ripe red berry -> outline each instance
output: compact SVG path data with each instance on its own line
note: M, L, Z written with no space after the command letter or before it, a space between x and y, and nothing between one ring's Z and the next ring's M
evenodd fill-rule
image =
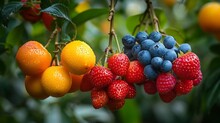
M128 85L125 81L121 80L115 80L108 86L107 93L109 97L110 98L114 100L120 100L125 99L125 98L127 95L129 90L129 86Z
M200 70L198 76L196 79L193 79L193 86L196 86L200 84L203 78L202 73Z
M113 80L113 75L111 71L109 69L102 66L96 66L92 68L90 72L91 78L91 82L94 87L98 88L102 88L108 86Z
M131 62L130 61L130 65L126 74L125 79L128 83L141 83L146 80L144 73L144 66L142 66L140 62L136 60Z
M124 105L125 103L125 99L119 100L115 100L109 99L108 103L107 104L108 108L113 111L121 109Z
M136 95L136 89L134 85L135 84L128 84L128 94L126 95L126 99L131 99L135 97Z
M88 73L84 75L83 76L80 86L80 90L83 92L91 91L93 89L93 85L91 83L91 78L90 73Z
M175 87L175 91L177 95L178 96L187 94L192 90L193 86L193 81L191 80L178 80Z
M106 91L102 89L98 89L94 88L91 92L91 98L93 107L96 109L100 108L106 105L107 104L109 99L108 98Z
M157 77L156 81L156 85L158 93L166 93L172 91L175 86L176 82L176 78L170 73L162 73Z
M169 91L171 92L163 93L164 94L159 93L159 95L162 101L166 103L167 103L171 102L174 98L175 100L176 94L174 91Z
M42 13L42 20L44 24L48 31L51 31L52 29L52 24L54 20L54 17L51 15L47 13L43 12Z
M152 95L156 93L157 91L156 84L157 83L151 80L147 80L145 84L144 85L144 91L148 94Z
M108 66L111 70L113 74L121 76L125 76L129 67L130 63L129 58L127 57L128 56L122 53L118 53L116 54L115 54L108 59Z
M200 70L200 61L198 57L195 53L191 52L189 52L179 57L173 61L173 66L172 68L174 72L177 76L178 78L183 79L196 79L198 77L198 73Z

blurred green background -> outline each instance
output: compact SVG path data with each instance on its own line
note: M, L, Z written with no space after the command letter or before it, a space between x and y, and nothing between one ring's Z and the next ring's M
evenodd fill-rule
M165 103L160 100L158 94L154 95L149 95L145 93L142 86L137 86L137 95L135 99L130 100L126 100L124 107L120 110L112 112L106 108L95 110L92 106L90 100L90 92L83 93L79 91L65 95L64 97L56 98L50 97L44 100L37 100L29 96L26 91L24 85L24 77L17 65L15 59L16 52L19 46L29 40L36 40L45 45L50 36L51 32L47 31L42 22L32 23L23 20L19 13L15 13L8 18L6 28L2 23L5 18L1 18L0 37L0 122L3 123L120 123L197 123L220 123L220 46L219 41L212 35L202 31L198 24L198 13L200 8L210 0L177 0L173 7L169 7L162 2L164 0L152 0L158 18L160 22L161 30L170 35L174 36L179 43L187 42L191 44L193 51L199 56L204 79L200 85L194 88L190 94L176 98L170 103ZM88 43L94 51L98 59L103 55L104 51L108 44L108 38L109 24L107 20L109 12L109 1L105 0L56 0L64 3L68 8L69 12L68 14L77 27L77 35L76 39L82 40ZM115 31L119 40L126 34L132 34L135 26L139 24L139 18L146 8L145 0L118 0L116 6L115 25ZM1 9L13 0L0 0ZM74 32L74 28L66 33L70 34ZM113 41L113 49L116 50L116 45ZM64 35L64 40L69 37ZM52 51L53 47L48 48ZM42 0L43 4L46 1Z

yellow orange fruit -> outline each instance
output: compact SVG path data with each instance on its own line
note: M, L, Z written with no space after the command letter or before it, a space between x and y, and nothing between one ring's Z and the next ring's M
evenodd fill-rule
M42 75L41 82L42 86L48 95L55 97L59 97L63 96L69 91L71 87L72 81L71 77L68 71L62 66L51 66L44 71Z
M48 97L48 95L43 88L41 84L41 76L39 75L37 76L26 76L25 79L25 86L26 90L30 96L34 97L32 98L40 99L44 99Z
M36 75L37 75L41 73L50 66L51 61L52 59L51 55L39 42L35 41L28 41L19 48L16 55L16 60L22 72L26 75L31 75L29 76Z
M69 43L62 49L61 56L61 61L63 66L69 71L74 74L81 75L86 73L91 70L91 68L95 65L96 59L95 55L93 51L89 45L82 41L77 40Z
M88 0L85 0L81 2L76 6L76 9L75 7L76 12L80 13L89 9L90 7Z
M83 75L79 75L73 74L71 72L70 76L71 74L72 81L72 85L69 91L69 93L77 91L80 89L81 82L83 77Z
M198 19L198 20L200 27L204 30L202 31L213 33L220 31L220 3L216 2L211 2L207 3L203 6L202 7L199 12Z

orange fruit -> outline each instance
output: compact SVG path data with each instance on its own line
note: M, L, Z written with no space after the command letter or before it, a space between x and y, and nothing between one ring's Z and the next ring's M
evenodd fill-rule
M216 2L211 2L207 3L203 6L202 7L199 12L198 19L198 20L200 27L204 30L202 31L214 33L218 31L220 31L220 3Z
M25 79L25 86L26 90L30 96L34 97L32 98L40 99L44 99L48 97L48 95L43 88L41 84L41 76L39 75L37 76L26 76Z
M77 40L69 43L62 49L61 56L61 61L63 66L69 71L74 74L81 75L86 73L91 70L91 68L95 65L96 59L95 55L93 51L89 45L82 41Z
M37 75L41 73L50 66L50 64L52 59L51 55L39 42L35 41L28 41L19 48L16 55L16 60L18 64L18 65L24 74L32 76L33 75Z
M71 87L72 81L71 77L68 71L62 66L52 66L48 68L43 72L41 79L41 82L42 86L48 95L55 97L59 97L63 96L69 91Z
M176 3L176 0L163 0L163 2L166 6L171 7Z
M87 0L85 0L81 2L75 7L75 11L78 13L80 13L89 9L90 8L89 1Z
M72 85L69 91L69 93L77 91L80 89L81 82L83 77L83 75L79 75L73 74L71 72L70 76L71 74L72 81Z

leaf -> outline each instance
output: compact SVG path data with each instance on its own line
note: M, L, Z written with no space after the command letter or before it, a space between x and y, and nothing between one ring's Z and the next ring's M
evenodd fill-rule
M0 75L3 75L5 73L6 69L6 67L3 61L0 59L0 65L1 63L0 68Z
M208 96L207 100L207 104L208 110L214 105L219 98L217 98L220 93L220 80L218 80L214 86L212 87L215 87L211 90L210 94L206 95Z
M83 12L78 14L72 18L72 21L78 26L86 22L87 21L102 15L108 14L108 11L110 10L106 9L91 9L87 10Z
M140 17L144 15L143 14L139 14L137 15L131 16L127 18L126 22L126 26L129 32L132 33L133 33L133 32L138 24L140 23Z
M220 44L219 43L217 44L211 45L210 48L211 52L216 53L214 54L220 55L220 49L219 51L220 47Z
M0 23L3 24L3 26L7 26L9 18L11 15L17 12L22 8L23 4L22 2L11 2L3 6L2 10L1 8L1 11L0 20L1 18Z
M167 28L166 27L165 32L167 35L172 35L180 45L182 43L184 42L184 35L182 31L181 33L181 30L173 28Z

